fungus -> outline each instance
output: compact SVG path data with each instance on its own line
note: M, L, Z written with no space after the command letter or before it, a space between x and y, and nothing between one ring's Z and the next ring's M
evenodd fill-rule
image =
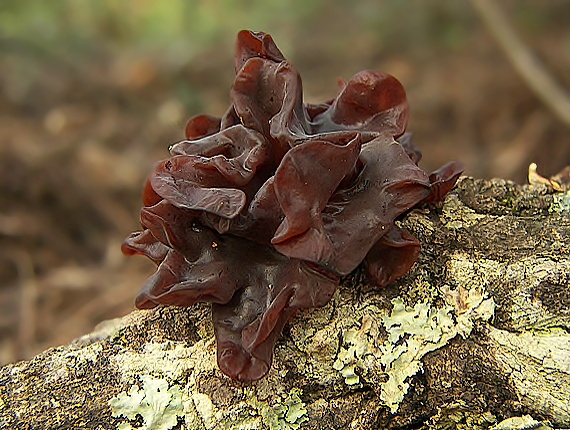
M334 293L342 276L349 274L362 263L371 282L381 287L406 273L418 257L420 244L410 233L398 227L394 221L419 204L440 200L452 187L462 171L462 164L453 161L429 176L417 166L421 155L404 132L409 110L404 89L395 77L374 71L362 71L343 84L336 98L321 104L303 104L300 75L285 58L267 33L242 31L237 36L235 59L236 76L231 92L231 105L221 119L201 114L190 119L185 131L187 139L170 146L171 157L157 163L143 187L142 230L128 237L121 248L126 255L144 254L158 265L155 273L145 282L136 300L137 308L150 308L160 305L190 306L197 302L211 302L219 368L227 375L241 381L253 381L265 376L271 365L274 345L284 325L298 309L324 306Z

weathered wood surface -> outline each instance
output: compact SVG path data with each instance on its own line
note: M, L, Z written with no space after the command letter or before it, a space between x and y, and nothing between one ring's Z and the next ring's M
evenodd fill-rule
M252 384L241 384L224 377L216 367L214 342L207 304L187 309L165 308L134 312L121 319L105 323L98 330L66 346L50 349L31 360L0 368L0 428L29 429L174 429L368 429L389 428L440 429L561 428L570 426L570 193L553 193L542 187L518 186L502 180L484 181L465 177L441 205L413 211L401 223L422 241L422 256L407 276L388 288L377 290L361 283L357 274L346 281L327 307L300 313L286 327L277 347L274 365L267 378Z

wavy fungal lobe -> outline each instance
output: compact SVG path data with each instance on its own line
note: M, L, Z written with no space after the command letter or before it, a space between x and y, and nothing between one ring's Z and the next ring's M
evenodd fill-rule
M236 77L230 93L231 104L222 119L202 114L190 119L185 129L186 139L171 146L171 157L156 163L143 188L143 206L140 216L142 230L129 235L122 247L123 253L145 255L157 264L157 271L145 282L136 300L137 308L150 308L160 305L190 306L197 302L211 302L219 368L228 376L245 382L262 378L271 367L274 345L284 325L298 309L325 306L338 287L340 278L363 264L370 282L382 287L406 273L418 257L420 246L416 238L395 224L396 219L420 204L440 200L453 186L464 168L456 161L429 175L417 166L421 155L405 132L409 109L404 89L395 77L374 71L362 71L343 84L336 98L319 104L303 104L301 78L267 33L242 31L237 36L235 59Z

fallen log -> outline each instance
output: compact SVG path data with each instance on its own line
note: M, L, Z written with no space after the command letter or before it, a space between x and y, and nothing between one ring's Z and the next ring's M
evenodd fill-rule
M407 275L382 290L368 286L358 270L349 276L326 307L300 312L285 328L276 348L273 366L265 378L245 385L225 377L218 369L208 304L187 308L161 307L146 311L135 311L120 319L103 323L94 331L65 346L49 349L31 360L0 368L0 428L29 429L352 429L506 429L570 427L570 192L554 192L545 185L522 186L503 180L462 179L442 203L411 211L400 223L423 243L420 258Z

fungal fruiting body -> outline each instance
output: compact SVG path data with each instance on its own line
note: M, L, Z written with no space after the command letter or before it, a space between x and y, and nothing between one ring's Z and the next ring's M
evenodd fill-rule
M421 155L404 132L409 112L404 88L393 76L373 71L362 71L343 84L336 98L320 104L303 104L300 75L284 57L268 34L241 30L237 37L235 57L236 76L230 93L231 105L221 119L201 114L188 120L186 139L171 146L171 157L157 163L143 187L142 230L128 237L122 247L124 254L144 254L158 265L155 273L145 282L136 300L137 308L150 308L160 305L190 306L197 302L211 302L219 368L228 376L246 382L264 377L271 365L274 345L284 325L297 309L325 306L344 277L362 263L371 283L383 286L406 273L418 257L420 246L416 238L395 224L395 220L420 203L440 200L453 186L462 171L461 163L451 162L429 176L417 166Z

